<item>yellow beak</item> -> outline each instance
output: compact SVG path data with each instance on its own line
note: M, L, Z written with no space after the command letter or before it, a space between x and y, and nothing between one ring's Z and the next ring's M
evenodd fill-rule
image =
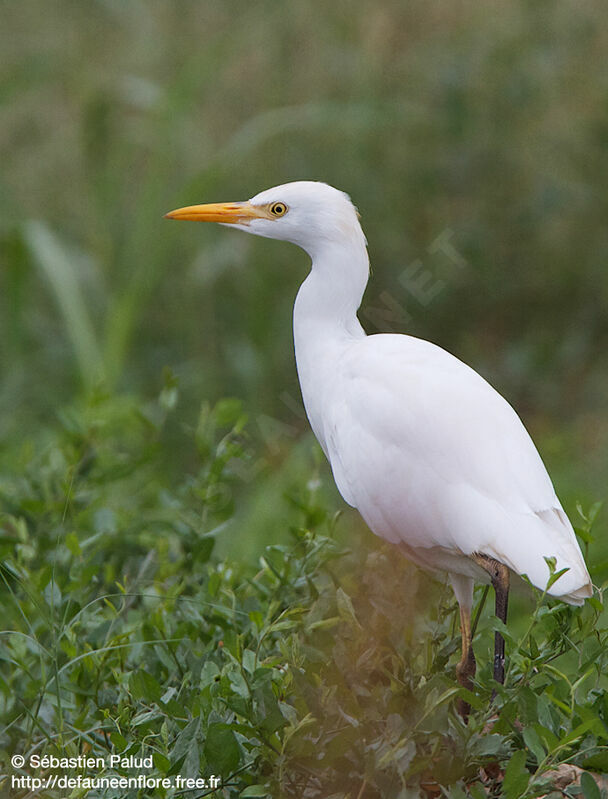
M165 218L182 220L206 222L214 222L228 224L249 224L253 218L272 218L266 209L260 206L253 206L248 202L233 202L231 203L215 203L183 207L172 211L166 214Z

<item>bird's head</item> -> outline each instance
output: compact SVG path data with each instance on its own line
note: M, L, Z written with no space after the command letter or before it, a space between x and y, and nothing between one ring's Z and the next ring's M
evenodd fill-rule
M247 232L266 237L284 240L297 244L313 256L324 245L356 240L365 244L365 240L359 224L357 212L348 195L324 183L309 181L300 181L286 184L263 191L247 201L196 205L180 208L167 214L166 218L218 223L231 226Z

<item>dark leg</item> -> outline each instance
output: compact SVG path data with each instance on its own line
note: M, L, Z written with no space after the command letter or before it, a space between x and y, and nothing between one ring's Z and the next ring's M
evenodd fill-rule
M507 567L502 564L498 564L497 576L491 580L495 591L495 614L505 625L507 620L508 599L509 585L509 571ZM494 678L499 684L504 684L505 670L505 642L503 636L496 631L495 636Z
M489 573L495 593L495 614L505 625L507 620L508 598L510 576L508 567L491 557L478 553L473 556L473 559ZM496 682L504 685L505 669L505 642L503 636L497 631L495 637L494 672L493 676Z

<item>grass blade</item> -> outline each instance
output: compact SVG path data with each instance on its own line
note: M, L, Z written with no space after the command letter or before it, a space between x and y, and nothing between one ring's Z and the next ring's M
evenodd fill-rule
M74 261L67 249L54 232L42 222L30 221L25 224L24 234L25 240L35 262L49 282L64 320L66 331L72 345L82 380L86 388L91 388L104 377L103 361L94 328L81 291Z

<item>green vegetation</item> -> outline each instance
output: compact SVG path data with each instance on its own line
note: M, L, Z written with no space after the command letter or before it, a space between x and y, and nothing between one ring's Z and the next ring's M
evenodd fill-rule
M608 478L607 347L608 24L603 3L516 2L489 8L474 2L236 3L27 1L2 5L0 100L0 367L0 759L10 779L12 754L153 754L152 776L221 776L222 790L107 790L90 796L340 797L352 799L545 795L556 780L551 770L569 762L587 771L565 794L599 799L600 774L608 772L607 625L601 593L608 580L606 517L598 511ZM455 714L458 623L452 594L377 541L342 503L302 413L289 333L291 306L308 259L294 248L229 232L163 222L163 212L189 202L245 198L273 184L304 178L322 179L348 191L360 209L374 269L361 317L368 330L403 330L435 340L480 370L518 409L537 442L586 550L598 595L581 610L542 599L518 582L510 609L508 682L490 707L493 621L488 601L481 612L475 640L479 668L468 726ZM2 790L15 799L33 795L4 782ZM51 788L45 798L86 795Z
M290 526L291 544L265 547L258 568L212 556L215 538L230 516L232 488L245 452L245 423L238 403L225 401L212 410L204 407L197 426L181 443L195 452L199 468L175 487L158 478L169 446L163 434L177 396L171 381L154 404L143 406L97 394L84 405L67 410L39 454L27 448L13 476L0 484L3 513L2 578L5 601L0 702L5 725L0 741L4 752L75 757L79 754L154 757L148 777L222 777L224 797L404 796L444 788L450 797L479 796L502 785L507 799L544 793L550 769L569 762L596 770L608 767L607 629L599 623L602 604L597 598L576 611L558 602L529 604L528 626L519 637L506 630L510 654L507 684L491 705L491 619L485 614L476 634L481 665L475 694L465 694L475 710L467 727L455 713L455 663L458 647L456 608L450 591L432 584L388 549L360 540L340 545L335 520L320 500L314 484L296 490L283 504ZM106 791L103 796L139 796L135 791ZM180 796L183 792L169 787L153 795ZM592 519L587 519L582 534L592 541ZM113 772L129 776L128 767Z

